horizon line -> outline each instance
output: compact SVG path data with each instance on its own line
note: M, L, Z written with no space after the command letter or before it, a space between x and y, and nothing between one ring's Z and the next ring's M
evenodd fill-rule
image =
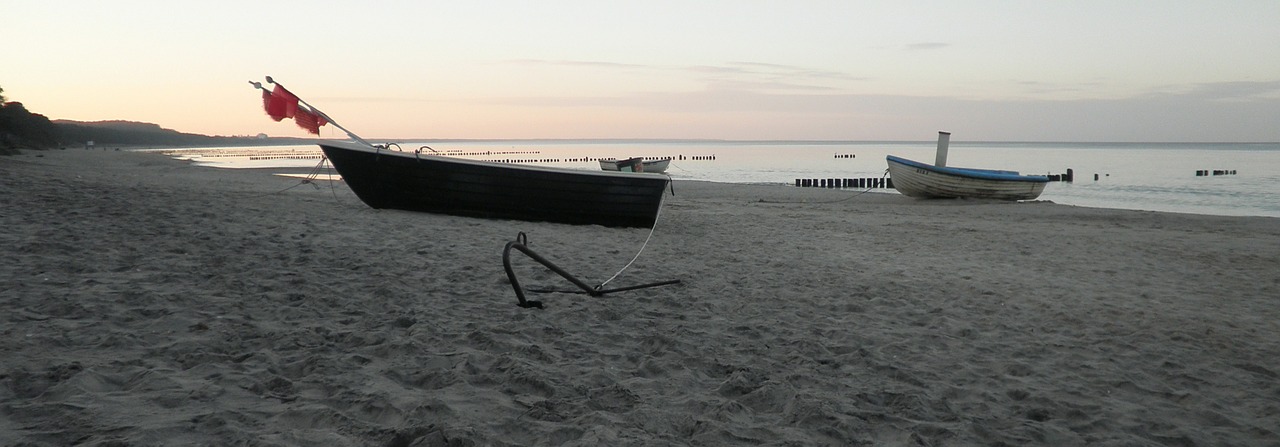
M718 138L364 138L373 141L476 142L637 142L664 143L786 143L817 144L867 143L936 143L937 140L854 139L740 139ZM1118 141L1058 140L961 140L951 139L950 144L1020 144L1024 143L1039 144L1280 144L1280 141ZM314 138L314 140L346 140L346 138ZM298 137L270 137L268 138L298 139Z

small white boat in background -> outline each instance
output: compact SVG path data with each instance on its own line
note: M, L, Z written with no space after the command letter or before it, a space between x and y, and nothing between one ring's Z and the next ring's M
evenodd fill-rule
M605 159L598 160L602 170L609 171L615 171L626 170L631 172L664 173L669 166L670 159L651 160L645 161L640 158L625 159L627 160ZM632 168L628 169L631 165L638 162L642 164L639 169Z
M1048 175L1022 175L1014 171L946 167L946 161L949 132L939 132L938 154L935 164L931 165L890 155L886 157L891 180L895 189L907 196L921 198L973 198L1007 200L1033 200L1042 193L1049 181Z

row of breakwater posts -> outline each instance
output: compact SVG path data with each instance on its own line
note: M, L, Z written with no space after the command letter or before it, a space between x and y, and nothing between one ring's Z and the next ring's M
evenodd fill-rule
M864 189L893 188L892 179L885 177L878 178L829 178L807 179L795 179L794 187L808 187L838 189Z
M265 160L277 160L284 159L301 160L320 159L324 156L321 154L294 154L290 155L275 155L253 156L247 158L252 161Z
M839 178L795 179L794 184L795 187L806 187L840 189L876 189L881 188L890 189L894 188L892 178L886 177L878 178ZM1052 174L1047 176L1050 181L1059 181L1072 182L1074 178L1074 173L1072 169L1067 169L1066 174Z
M1238 171L1234 170L1197 170L1195 176L1208 176L1231 175L1236 175Z
M160 154L171 157L195 155L202 159L241 158L253 161L264 160L295 159L293 160L318 159L323 157L322 152L278 151L248 151L242 150L228 151L224 150L196 151L188 149L159 150Z
M516 159L511 158L495 159L485 159L481 161L499 163L574 163L587 162L610 161L617 161L618 159L614 157L582 157L578 158L538 158ZM662 160L685 161L714 161L717 157L713 154L711 155L698 155L688 156L684 155L640 157L645 161L658 161ZM490 154L483 153L473 154L482 156Z
M540 154L540 151L477 151L455 150L446 150L442 151L434 151L440 155L457 156L482 156L505 155L525 155Z

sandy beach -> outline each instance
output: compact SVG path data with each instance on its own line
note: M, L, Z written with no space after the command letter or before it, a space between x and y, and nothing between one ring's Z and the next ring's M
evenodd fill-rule
M534 250L592 284L608 279L633 257L650 230L467 218L367 208L343 184L304 183L266 171L201 168L152 153L74 150L26 151L0 160L0 446L250 445L281 446L754 445L1277 446L1280 437L1280 220L1082 208L1044 202L922 201L893 194L677 181L643 254L611 287L677 279L682 283L596 297L566 293L532 293L546 308L520 309L502 266L502 248L523 231ZM529 259L516 256L516 271L527 288L572 289L572 285Z

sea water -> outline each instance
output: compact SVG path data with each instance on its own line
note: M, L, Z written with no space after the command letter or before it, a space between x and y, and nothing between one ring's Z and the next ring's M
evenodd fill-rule
M1019 143L951 141L947 166L1019 171L1024 174L1074 174L1074 182L1052 181L1038 200L1078 206L1219 215L1280 217L1280 143ZM430 141L397 143L402 150L432 152L463 158L599 171L598 158L674 158L667 172L672 178L730 183L794 185L797 179L881 178L885 175L887 154L932 164L935 160L936 142L681 141L623 140L505 140L497 141ZM309 167L317 165L322 157L317 146L273 146L179 150L167 152L206 166L237 168ZM892 189L871 191L896 195Z

